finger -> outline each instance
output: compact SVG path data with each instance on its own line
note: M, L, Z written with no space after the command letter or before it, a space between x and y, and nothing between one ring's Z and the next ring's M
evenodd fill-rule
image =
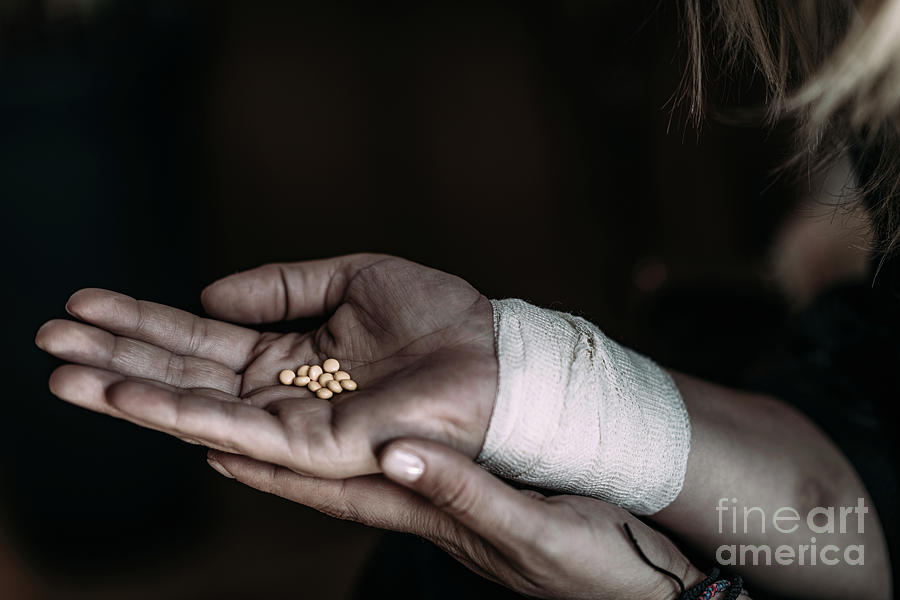
M394 258L383 255L365 254L354 254L327 259L288 263L269 264L246 271L228 276L213 283L202 292L201 299L206 311L217 318L243 323L261 323L324 315L332 312L342 299L348 283L358 271L380 261Z
M226 402L208 395L174 390L134 380L124 380L106 389L106 402L130 420L141 425L162 431L178 437L196 440L208 446L246 455L269 462L289 465L293 462L284 426L278 418L265 410L242 402Z
M488 565L483 566L490 551L471 531L457 525L450 516L435 507L421 496L379 475L371 475L346 479L325 479L301 475L279 466L255 460L244 456L211 450L207 457L210 466L223 476L235 479L248 486L307 506L333 517L357 522L374 527L419 535L435 543L482 577L497 581Z
M67 311L75 317L117 334L149 343L183 356L192 356L218 362L235 371L241 371L249 361L260 334L253 330L211 319L203 319L185 311L156 303L138 300L115 292L94 288L85 288L73 294L66 306Z
M49 388L54 395L68 402L93 411L122 418L122 414L106 402L105 395L108 388L114 384L127 379L124 375L101 369L76 365L63 365L54 370L49 379Z
M260 456L266 460L285 460L284 433L277 419L263 410L243 403L236 397L214 390L199 390L188 392L159 383L139 380L101 369L76 365L62 365L50 377L50 391L61 399L81 407L115 417L186 440L214 448Z
M105 330L77 322L64 320L53 320L44 324L37 333L36 344L45 351L66 361L102 368L125 375L154 380L179 388L212 388L234 395L240 394L241 376L221 363L191 356L182 356L149 343L114 335Z
M532 546L539 533L537 527L547 516L542 502L526 496L496 478L463 455L445 446L429 441L408 439L390 442L383 450L380 457L380 465L385 475L392 480L421 494L439 508L505 553L520 554L524 548Z
M242 399L214 390L185 390L86 366L64 365L51 376L51 391L60 398L86 408L114 416L185 439L289 467L295 471L323 477L350 477L378 472L378 465L367 436L339 440L335 437L333 406L331 402L317 398L310 391L294 386L273 385Z
M107 370L72 364L58 367L50 376L49 385L51 392L58 397L77 406L125 420L134 420L107 402L107 391L117 384L129 380L127 376ZM196 393L203 393L224 402L237 402L238 398L216 390L208 390L195 390ZM176 389L160 383L154 383L154 385L174 391ZM182 440L197 443L194 439L179 435ZM143 423L138 423L153 429L159 429Z
M284 467L256 460L245 456L212 450L207 454L210 465L225 476L234 478L250 487L294 501L334 517L356 521L367 525L395 531L423 534L421 524L437 519L447 521L444 516L420 496L378 475L370 475L345 479L328 479L301 475Z

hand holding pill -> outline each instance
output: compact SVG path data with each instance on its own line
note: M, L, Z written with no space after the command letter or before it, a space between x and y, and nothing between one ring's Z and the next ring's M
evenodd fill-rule
M374 449L399 434L447 442L472 458L480 452L493 407L497 383L491 303L463 279L401 259L382 255L352 255L330 259L264 266L218 280L203 292L202 301L211 318L203 318L174 308L99 289L83 289L71 296L66 309L76 320L51 320L39 330L36 341L42 349L68 362L54 372L49 383L54 394L72 403L217 448L324 477L347 477L379 471ZM318 316L328 319L316 330L282 334L256 330L254 324Z

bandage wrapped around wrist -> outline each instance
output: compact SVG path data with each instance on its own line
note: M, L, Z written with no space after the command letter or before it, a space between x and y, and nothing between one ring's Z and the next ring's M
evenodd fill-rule
M690 420L682 399L670 376L651 360L615 343L590 322L566 313L539 308L521 300L492 300L496 349L499 363L498 392L484 445L477 459L489 471L507 478L553 490L593 497L613 503L637 514L654 514L670 504L679 495L684 481L691 436Z

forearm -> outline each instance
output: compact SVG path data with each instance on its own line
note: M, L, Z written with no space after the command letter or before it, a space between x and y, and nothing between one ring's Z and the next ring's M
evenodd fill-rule
M671 531L682 543L712 560L722 545L736 545L735 569L748 577L756 587L783 594L821 598L846 596L851 588L890 598L890 577L885 542L874 506L852 466L831 441L802 414L774 398L731 390L676 373L671 373L680 391L691 418L692 440L683 490L672 504L651 518ZM845 560L845 551L856 544L864 548L864 564L852 565ZM816 506L834 511L829 528L828 514L815 516L811 529L806 518ZM754 550L742 552L741 545L759 546L759 565L753 565ZM821 552L828 544L838 549L825 552L825 561L840 560L836 565L823 564ZM793 558L784 550L778 562L776 549L783 545L793 549ZM860 497L867 511L857 508ZM841 533L842 513L846 528ZM730 558L725 550L720 558Z
M872 502L850 464L830 440L800 413L774 398L730 390L682 375L667 373L650 360L614 342L591 322L572 315L540 309L519 300L493 301L498 362L498 393L479 461L494 474L550 489L597 498L654 519L705 561L737 566L748 579L780 594L813 598L846 597L850 590L886 595L890 586L884 541ZM831 527L806 522L807 515L831 511ZM735 544L734 557L716 553L721 546Z

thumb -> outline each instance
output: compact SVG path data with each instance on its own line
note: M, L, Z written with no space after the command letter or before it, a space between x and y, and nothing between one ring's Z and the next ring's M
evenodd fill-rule
M550 517L540 500L522 494L478 466L472 460L458 452L440 444L421 440L406 439L390 442L381 453L380 464L385 476L399 484L418 492L438 508L448 513L463 525L479 535L504 553L520 551L535 544L541 521Z
M216 318L241 323L263 323L307 317L322 316L334 310L343 298L348 283L358 271L386 257L382 255L366 254L355 254L326 259L287 263L272 263L222 278L205 288L201 294L201 300L206 311Z

